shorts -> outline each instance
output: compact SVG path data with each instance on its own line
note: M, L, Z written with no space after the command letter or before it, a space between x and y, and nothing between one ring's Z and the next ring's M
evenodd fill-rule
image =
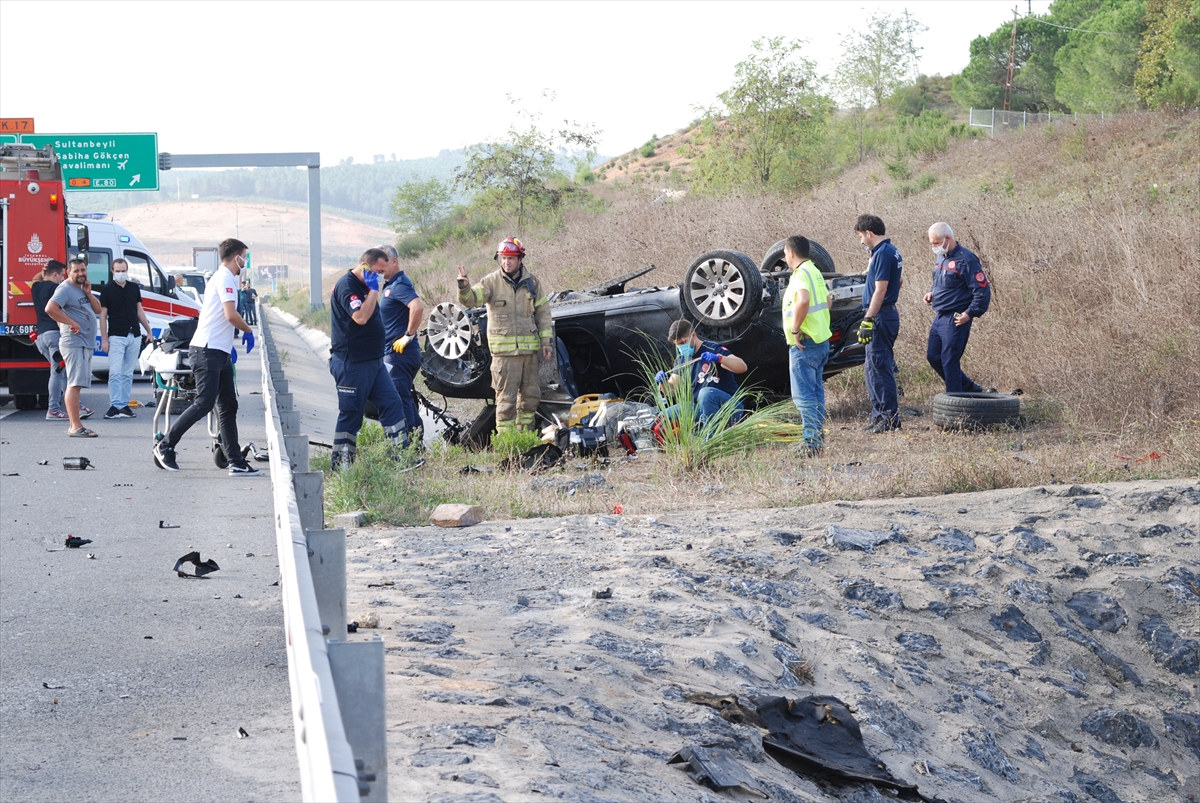
M94 349L85 347L59 348L66 362L67 387L73 387L90 388L92 380L91 363Z

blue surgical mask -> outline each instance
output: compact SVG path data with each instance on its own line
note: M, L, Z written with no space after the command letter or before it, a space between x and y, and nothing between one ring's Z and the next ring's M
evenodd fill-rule
M685 362L689 361L691 359L694 352L694 347L689 343L676 345L677 351L681 359Z

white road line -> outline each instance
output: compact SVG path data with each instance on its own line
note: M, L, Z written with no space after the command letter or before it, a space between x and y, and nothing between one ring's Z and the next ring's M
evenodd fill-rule
M14 407L13 409L5 410L0 411L0 421L15 413L19 411Z

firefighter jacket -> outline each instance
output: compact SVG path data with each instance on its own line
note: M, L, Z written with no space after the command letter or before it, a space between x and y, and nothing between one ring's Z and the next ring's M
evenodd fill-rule
M539 281L522 267L516 278L510 278L500 269L485 276L474 286L459 290L459 301L469 307L486 305L488 312L487 335L489 351L495 355L536 353L543 346L548 347L553 345L553 331L548 297L542 293Z

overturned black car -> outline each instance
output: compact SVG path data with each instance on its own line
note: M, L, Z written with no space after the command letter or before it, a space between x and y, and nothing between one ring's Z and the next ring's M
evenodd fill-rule
M692 262L679 286L636 288L627 284L655 269L652 264L586 290L557 292L550 297L557 347L557 365L545 365L542 372L543 402L568 404L581 394L609 393L631 398L646 390L644 362L674 360L674 349L665 339L671 322L682 317L692 321L700 338L724 344L751 367L741 383L776 398L790 396L788 354L783 330L781 304L790 273L783 258L782 240L770 249L758 266L744 253L728 250L709 251ZM430 390L448 397L486 399L493 398L486 332L486 308L465 309L450 301L435 306L427 319L421 372ZM810 240L813 260L825 277L830 294L832 340L826 378L864 362L864 350L854 334L861 320L865 274L838 274L827 251Z

